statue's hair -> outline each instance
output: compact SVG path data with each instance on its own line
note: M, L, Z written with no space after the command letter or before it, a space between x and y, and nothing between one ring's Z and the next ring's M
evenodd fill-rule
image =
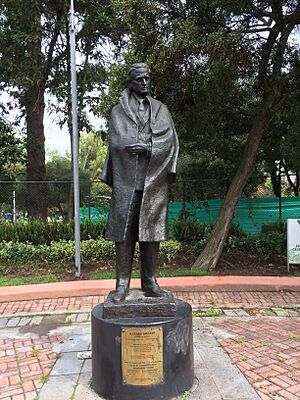
M128 71L127 80L129 83L132 79L132 76L131 76L136 70L141 69L146 69L148 72L149 73L151 72L149 66L145 63L136 63L132 65L131 66Z

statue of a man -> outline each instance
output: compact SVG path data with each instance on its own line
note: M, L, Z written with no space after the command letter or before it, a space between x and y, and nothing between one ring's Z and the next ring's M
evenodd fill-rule
M128 72L128 88L123 91L118 104L112 108L109 129L109 147L101 178L106 183L112 187L112 196L106 238L116 243L116 289L113 300L116 304L124 300L129 290L135 243L139 241L141 272L141 286L146 296L157 297L167 297L167 292L161 289L156 281L155 274L160 242L167 239L168 184L174 180L179 147L176 131L170 114L166 106L149 95L150 77L150 70L147 64L139 63L131 66Z

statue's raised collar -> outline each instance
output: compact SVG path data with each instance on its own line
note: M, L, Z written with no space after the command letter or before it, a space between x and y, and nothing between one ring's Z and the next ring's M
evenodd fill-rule
M137 122L134 113L131 109L129 104L129 100L131 93L131 92L127 87L121 94L119 102L124 111L128 116L129 118L135 122ZM158 101L154 99L149 95L146 96L150 104L151 118L151 120L153 120L157 114L158 111L161 105L162 104Z

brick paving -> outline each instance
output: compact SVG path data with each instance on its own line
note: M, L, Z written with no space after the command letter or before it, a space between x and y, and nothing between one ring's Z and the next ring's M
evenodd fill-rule
M300 318L258 318L245 320L229 319L214 322L213 326L222 330L222 336L225 332L234 336L230 338L218 338L219 342L229 355L233 361L253 386L263 400L300 400Z
M180 291L176 291L173 296L190 302L194 308L202 307L245 308L297 307L300 307L300 292L255 292L239 291L229 292L221 291L215 292L211 291L203 292L194 291L190 292ZM68 297L62 298L33 300L10 302L4 302L0 303L0 315L12 314L67 311L89 311L97 304L104 301L106 296L103 295L99 296Z
M227 351L233 361L257 391L263 400L291 400L300 399L300 292L289 292L213 291L199 292L195 290L190 292L186 291L176 291L174 296L190 302L194 308L207 310L206 316L213 316L212 311L219 308L223 316L210 319L209 324L218 329L214 333L222 347ZM64 314L63 323L88 323L90 319L89 311L97 304L104 301L105 295L92 296L81 296L0 303L0 400L37 400L39 391L56 360L53 345L64 340L62 335L50 335L32 338L4 337L4 329L19 329L23 327L43 324L48 314Z
M0 337L0 400L34 400L38 398L38 391L46 380L56 360L56 355L52 349L53 344L61 342L63 339L61 335L49 335L38 338L22 338Z

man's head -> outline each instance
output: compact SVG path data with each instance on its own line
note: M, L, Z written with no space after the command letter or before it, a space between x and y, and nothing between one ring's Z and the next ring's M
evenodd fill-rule
M127 80L129 89L135 92L138 96L143 97L144 97L149 94L150 82L150 69L148 65L144 63L136 63L131 66L128 72L128 75Z

